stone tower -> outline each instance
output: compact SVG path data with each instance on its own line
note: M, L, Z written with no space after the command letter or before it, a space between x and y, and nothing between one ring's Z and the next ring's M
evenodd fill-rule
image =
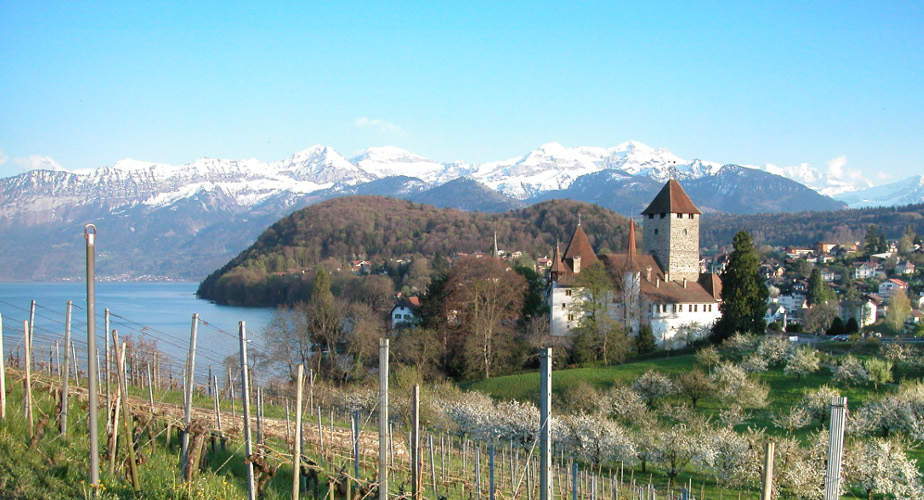
M643 248L646 253L654 256L665 274L668 281L680 281L684 280L696 282L699 276L699 225L701 213L696 207L676 180L670 179L643 212Z

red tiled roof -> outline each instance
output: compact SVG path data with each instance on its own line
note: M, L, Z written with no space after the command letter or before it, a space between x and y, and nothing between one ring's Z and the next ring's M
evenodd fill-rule
M674 213L701 214L681 186L675 179L669 180L647 208L641 213L645 215L661 213Z
M572 238L564 254L564 259L569 260L573 260L576 256L581 256L581 267L586 266L598 259L581 225L578 225Z

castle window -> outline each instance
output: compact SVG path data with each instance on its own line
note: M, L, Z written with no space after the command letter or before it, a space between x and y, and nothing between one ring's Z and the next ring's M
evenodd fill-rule
M666 217L666 213L660 213L660 218L662 218L662 219Z
M683 214L679 213L677 215L678 220L679 218L680 220L683 216Z
M672 308L674 313L678 312L678 305L674 303Z
M567 289L565 292L566 297L567 296L571 296L572 295L572 291L571 289Z
M688 215L689 220L690 219L694 219L694 213L693 215L692 213Z
M650 213L649 215L648 213L648 218L650 219L654 219L654 213Z
M568 314L568 321L573 321L574 319L574 315L572 314Z
M693 312L698 312L698 305L693 305Z
M566 303L563 302L562 305L562 310L565 310L567 308Z
M657 235L659 232L658 228L655 228L654 230L654 234Z

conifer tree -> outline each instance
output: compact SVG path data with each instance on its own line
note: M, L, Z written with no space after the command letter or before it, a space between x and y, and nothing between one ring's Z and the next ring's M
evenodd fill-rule
M737 332L753 332L762 333L765 327L764 317L769 293L759 274L760 260L747 231L739 231L733 239L734 250L730 256L728 264L722 276L722 304L720 305L721 317L714 327L712 339L717 343Z

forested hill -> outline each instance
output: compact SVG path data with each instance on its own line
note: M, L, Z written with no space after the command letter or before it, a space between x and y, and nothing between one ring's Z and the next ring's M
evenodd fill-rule
M917 234L924 234L924 203L894 207L883 207L829 211L746 215L724 214L708 214L702 217L701 238L701 247L708 249L729 245L734 234L741 229L751 233L754 243L774 246L807 246L819 241L847 242L862 241L870 225L874 225L890 239L898 239L909 225Z
M199 285L198 296L222 303L265 305L293 300L293 280L319 263L327 263L329 268L356 260L367 260L378 266L388 260L419 257L431 263L435 255L450 256L457 252L491 252L495 230L499 248L508 252L521 251L533 258L549 255L556 242L567 245L580 217L585 230L597 252L624 251L628 230L626 218L612 211L588 203L566 200L550 200L519 210L497 214L446 209L390 198L374 196L350 196L322 202L297 211L273 224L247 249L209 276ZM270 291L274 286L280 288L279 293Z

